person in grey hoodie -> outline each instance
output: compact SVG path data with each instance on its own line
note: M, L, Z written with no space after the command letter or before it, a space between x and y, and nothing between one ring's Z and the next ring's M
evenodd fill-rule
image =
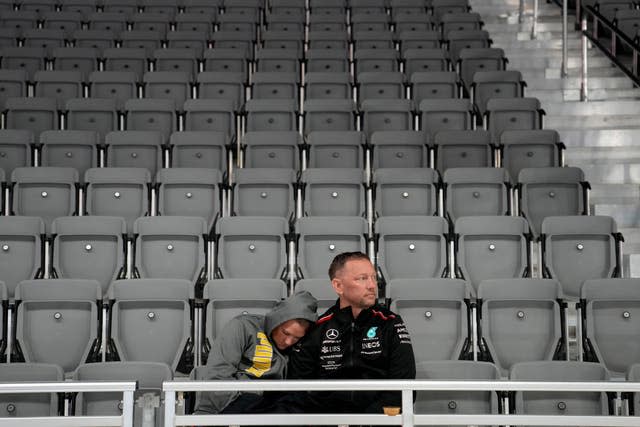
M213 344L207 360L205 380L283 379L288 361L288 350L304 336L309 328L317 319L317 300L308 292L302 291L277 304L267 315L242 314L230 320L225 326ZM259 392L221 392L203 392L197 394L195 414L203 414L259 412L262 397Z

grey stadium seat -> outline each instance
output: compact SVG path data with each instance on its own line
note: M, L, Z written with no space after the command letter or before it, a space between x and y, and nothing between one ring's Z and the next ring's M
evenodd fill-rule
M117 131L108 133L105 137L106 153L106 164L108 167L139 168L146 168L150 173L152 177L155 176L157 170L161 168L163 163L163 151L162 147L165 141L164 135L154 130L130 130L126 131Z
M540 107L540 101L536 98L496 98L488 100L485 116L485 128L491 132L494 143L499 141L503 132L507 130L522 130L541 129L544 112Z
M637 341L634 337L637 326L636 314L640 305L639 280L632 278L625 279L597 279L585 281L581 289L581 296L583 312L582 319L582 339L585 356L585 360L598 362L605 366L612 375L618 378L624 376L631 366L640 362L640 348Z
M155 30L129 30L121 32L118 36L122 48L132 48L143 49L145 58L151 58L153 51L161 47L162 41L165 37L164 32Z
M469 12L449 12L441 15L440 24L443 35L447 35L449 31L456 30L460 31L463 30L479 30L483 25L480 14Z
M362 168L364 163L364 148L366 139L364 134L359 131L315 131L309 133L306 140L308 157L307 166L310 168Z
M396 169L376 169L373 175L374 197L374 208L377 216L419 215L435 215L438 211L438 196L439 176L435 170L426 168L404 168Z
M301 65L300 66L301 59L296 51L284 49L266 48L257 49L255 56L255 66L257 72L274 72L291 73L295 75L296 81L300 79Z
M102 141L106 134L119 129L118 119L118 104L116 99L104 98L73 98L66 101L66 128L74 130L94 131L99 133Z
M148 60L145 50L141 48L112 47L103 49L104 71L120 71L135 72L137 81L141 79L143 74L148 70Z
M507 130L502 132L499 143L502 156L501 163L504 168L509 170L511 176L516 179L523 168L544 167L553 167L562 166L561 161L561 157L564 146L557 131L537 129L539 130Z
M137 84L138 78L135 72L131 71L95 71L88 76L90 97L97 98L115 98L117 110L122 110L126 100L137 97Z
M244 166L248 168L272 168L299 169L300 159L300 151L302 147L302 137L298 132L291 130L278 131L268 130L247 132L244 136L243 142L244 160Z
M460 83L456 73L452 71L429 71L427 72L416 72L412 74L410 82L412 93L412 99L419 105L422 100L427 99L443 99L458 98Z
M139 217L146 215L150 212L149 201L149 190L151 179L149 171L144 168L120 168L111 167L107 168L93 168L88 170L85 175L86 189L86 213L90 215L117 216L123 217L127 224L127 232L132 234L134 221Z
M297 74L289 72L259 71L252 74L251 99L298 99L299 91L298 81L299 79Z
M526 85L522 78L522 74L518 71L477 71L473 74L471 88L472 99L481 115L486 109L486 104L489 99L502 98L518 98L524 96L524 88Z
M497 414L499 410L499 398L497 393L492 391L464 392L438 392L418 391L414 406L416 414ZM495 381L500 379L500 374L494 364L485 362L465 361L427 361L416 364L416 378L425 380L464 380L468 381L477 380Z
M27 90L27 85L29 78L26 70L22 69L0 69L0 101L4 106L5 99L13 97L26 97L28 93Z
M143 75L144 98L165 99L172 100L177 108L181 109L187 99L191 98L192 92L191 85L192 75L184 71L153 71L147 72Z
M450 62L447 53L437 46L433 48L418 48L406 49L403 51L404 71L411 81L415 79L414 74L419 73L439 73L450 72ZM414 101L419 101L414 96Z
M289 231L287 219L277 217L223 217L216 224L218 238L217 251L217 275L222 278L241 279L255 278L276 279L284 276L287 271L287 247L286 236Z
M252 99L245 102L246 118L246 131L296 131L298 122L297 113L297 104L295 100L281 99Z
M205 286L203 293L203 299L208 300L206 311L205 330L205 337L208 345L211 345L227 322L236 316L249 313L256 315L265 314L271 310L275 304L281 300L286 294L286 286L280 279L255 279L219 279L209 281Z
M206 49L204 52L204 65L205 71L212 72L230 72L239 73L244 76L244 81L248 80L249 68L249 54L243 49L216 47L212 49Z
M400 31L398 39L400 43L401 53L405 54L408 49L440 49L441 45L441 35L436 31L422 29L424 30L410 30Z
M347 73L349 72L350 64L348 56L348 51L345 49L336 49L310 48L306 53L305 59L307 60L306 67L307 72ZM310 40L310 44L312 44L313 40Z
M318 308L317 310L318 314L322 314L336 303L337 295L333 289L331 282L328 277L327 278L307 279L301 279L296 282L295 287L295 291L309 291L318 301Z
M365 173L362 169L332 168L326 169L307 169L302 172L301 183L304 198L303 211L305 216L362 216L366 213L365 180Z
M454 360L465 357L470 350L471 336L471 322L467 302L470 298L468 284L462 280L452 279L403 279L392 281L390 290L391 306L394 311L402 316L408 331L412 338L417 363L436 360Z
M567 344L563 329L562 291L557 281L545 279L506 279L502 280L486 280L481 282L478 289L478 326L481 354L494 362L505 377L513 365L520 362L550 360L557 358L566 358Z
M435 147L436 167L443 175L448 168L467 168L472 167L476 168L487 167L492 167L494 158L493 147L490 133L483 130L444 130L439 132L433 139L433 143Z
M133 230L135 237L135 272L138 278L166 278L186 280L194 284L203 276L205 267L205 241L204 237L209 231L204 218L198 217L172 216L155 216L151 217L140 217L134 223Z
M5 129L26 129L32 131L37 138L42 131L49 130L59 129L59 120L56 100L52 98L33 98L8 98L5 102L6 118Z
M298 236L297 261L298 277L307 279L312 278L327 278L327 267L336 255L343 252L366 251L366 242L367 224L364 218L358 217L305 217L297 219L295 230Z
M35 143L33 133L29 130L14 130L4 129L0 131L0 168L4 170L7 179L10 177L14 169L18 167L27 167L32 166L32 149L31 144Z
M230 138L235 137L236 133L236 120L235 115L236 105L236 101L231 99L190 99L185 102L184 107L185 114L184 121L184 130L189 131L209 131L222 132Z
M47 232L51 231L51 223L56 217L73 215L77 213L77 196L78 172L72 168L50 167L30 167L28 168L17 168L13 170L11 181L13 182L12 211L14 215L38 216L43 219Z
M515 414L551 415L560 418L565 415L580 415L584 416L595 415L609 415L607 393L563 392L515 392ZM555 361L547 361L545 362L525 362L517 364L511 370L510 379L516 381L560 381L564 382L579 381L607 381L609 376L606 370L602 365L594 363Z
M510 178L507 171L501 168L449 168L444 172L443 181L443 186L445 193L445 206L448 217L453 223L458 218L463 216L490 215L508 215L510 211L510 195L511 187Z
M74 374L73 379L77 381L138 381L137 389L134 395L135 401L146 399L151 400L160 396L162 389L162 382L173 380L173 373L170 367L163 363L142 361L138 362L129 361L127 362L101 362L80 365ZM75 399L75 414L89 416L121 415L122 411L122 393L115 393L103 392L101 393L79 393ZM164 406L158 402L158 406L154 408L155 426L161 427L162 423ZM134 425L142 425L143 409L134 404Z
M371 136L371 143L373 152L372 169L387 168L423 168L429 166L429 152L427 135L420 131L405 130L407 131L380 131L374 132Z
M200 217L204 219L207 225L207 230L212 230L213 224L221 214L222 175L220 171L212 168L169 168L159 170L156 177L158 206L158 215L167 216L181 216Z
M459 57L461 50L471 48L489 48L492 42L487 31L481 30L453 30L448 32L445 39L444 39L453 60L456 61ZM464 0L459 0L465 3L467 2Z
M3 69L21 69L26 71L29 79L31 81L38 70L45 69L46 52L43 48L37 47L18 47L10 46L8 47L2 47L1 54L1 65Z
M169 365L173 371L187 372L191 369L185 361L192 351L192 325L190 303L194 296L193 284L188 281L177 279L133 279L115 281L109 290L109 299L112 303L111 308L110 360L158 362Z
M41 147L40 162L41 166L71 167L78 171L80 178L84 178L84 174L87 169L98 166L98 149L100 142L99 133L91 131L69 130L62 130L60 131L45 131L41 133L40 138Z
M521 169L518 179L519 199L520 210L529 222L532 232L537 236L541 231L541 226L544 219L549 216L578 215L583 215L587 213L587 191L589 184L585 181L584 174L580 168L570 167L544 167L540 168L529 168Z
M154 71L175 72L181 72L186 73L191 82L199 70L198 57L202 55L193 48L181 47L168 47L166 48L158 49L153 52L153 58L155 66Z
M196 79L198 87L198 98L203 99L229 99L233 101L234 111L238 111L243 105L245 101L245 87L246 75L240 72L229 72L205 71L198 74Z
M77 71L82 73L82 81L85 81L87 77L93 72L98 70L98 60L100 52L97 48L89 47L60 47L53 50L52 55L54 63L53 66L55 70Z
M477 290L480 282L487 279L518 278L529 276L530 261L529 246L529 228L525 219L521 217L498 216L459 217L455 224L455 231L457 240L456 251L456 267L457 275L464 278Z
M399 53L394 49L360 49L354 53L354 59L355 75L359 75L360 73L369 71L374 72L388 72L399 71Z
M355 50L362 49L390 49L395 48L395 34L387 29L382 30L366 30L352 31L352 35L354 47ZM360 17L356 16L354 17L356 20ZM354 24L352 20L352 28ZM355 24L359 24L356 21Z
M76 47L85 48L90 48L99 49L101 53L104 49L115 47L116 41L114 31L94 29L81 29L74 32L71 37L73 40ZM106 11L99 14L102 15L106 15Z
M304 103L304 131L306 135L314 131L352 131L356 130L357 109L354 101L347 99L307 99Z
M505 69L507 60L503 49L497 48L465 48L460 51L458 60L456 65L461 79L465 86L469 89L473 81L473 77L476 71L500 71Z
M353 80L350 74L346 72L339 72L330 70L325 72L315 71L307 72L304 79L305 99L352 99L352 92Z
M411 100L401 99L392 100L388 99L386 100L367 100L362 103L362 129L369 138L373 132L379 131L404 130L414 130L414 115L413 111L414 107Z
M378 218L375 224L375 234L377 238L377 264L383 277L387 283L396 279L444 278L449 272L448 246L449 225L444 218L435 216L395 216Z
M452 130L469 130L474 128L474 116L472 110L472 105L468 99L453 99L425 99L421 101L419 105L420 123L420 129L426 132L432 139L438 132Z
M278 216L290 219L295 212L295 191L297 180L296 173L293 169L277 168L243 168L233 170L233 195L231 205L231 211L234 215L243 216Z
M52 226L53 244L52 266L55 277L71 279L92 279L97 281L101 284L102 293L106 295L109 285L115 280L124 274L125 263L124 238L126 234L126 225L123 219L118 217L86 216L62 217L55 219Z
M67 374L75 370L78 365L93 359L98 348L99 317L97 301L103 297L99 283L94 280L66 279L40 279L20 282L16 288L15 298L19 303L16 310L15 352L17 358L29 363L51 363L59 365Z
M158 131L162 133L166 141L168 141L170 134L177 130L177 117L175 101L170 99L146 98L142 99L130 99L125 102L125 130L154 131Z
M395 71L393 72L361 72L357 75L356 80L358 92L358 99L360 103L368 99L404 99L406 96L406 83L404 73Z
M3 394L0 396L0 416L5 418L10 417L14 417L18 418L25 417L54 416L59 415L58 398L58 393ZM0 382L5 383L40 382L60 382L64 381L64 374L60 367L54 364L36 363L29 363L7 364L0 364Z
M605 216L564 216L562 217L546 217L542 224L543 258L543 274L547 277L554 278L560 282L566 296L575 299L579 297L582 284L585 280L615 277L619 277L620 271L617 250L619 237L616 224L613 218Z
M9 298L13 298L16 287L20 281L37 278L43 273L44 249L42 243L45 232L44 224L39 217L17 216L0 216L0 268L2 272L2 280L6 287Z
M227 147L229 144L229 138L224 132L208 131L182 131L173 133L170 138L171 166L178 168L184 167L195 168L210 168L217 169L224 173L227 169Z

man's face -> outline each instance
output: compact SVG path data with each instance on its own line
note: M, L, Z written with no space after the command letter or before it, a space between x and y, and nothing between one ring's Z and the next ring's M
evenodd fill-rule
M374 305L377 299L377 277L375 269L371 262L367 259L353 259L346 262L343 268L336 272L336 276L332 281L333 286L340 299L340 306L345 307L350 306L357 310L362 310L370 307Z
M275 327L271 334L272 341L279 350L285 350L297 343L305 334L310 324L306 322L301 322L295 319L291 319Z

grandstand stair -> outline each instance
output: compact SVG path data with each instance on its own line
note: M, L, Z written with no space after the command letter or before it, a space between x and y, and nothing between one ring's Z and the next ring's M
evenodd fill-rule
M625 238L623 245L623 276L628 277L640 277L640 149L637 144L640 137L640 89L601 52L592 45L588 46L588 102L580 102L581 66L581 34L574 29L575 17L570 9L568 35L567 78L561 78L562 53L562 9L555 4L540 1L536 38L531 38L532 16L532 2L526 2L522 22L518 18L519 1L511 0L470 0L472 9L481 15L495 47L502 48L509 61L507 68L520 71L527 84L524 95L539 98L545 111L544 128L557 130L566 146L565 164L581 167L591 185L590 204L591 214L613 216Z

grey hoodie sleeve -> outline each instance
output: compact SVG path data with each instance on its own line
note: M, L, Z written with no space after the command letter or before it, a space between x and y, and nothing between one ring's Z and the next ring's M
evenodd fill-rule
M208 380L223 380L246 379L249 378L245 373L239 370L240 361L249 344L247 338L247 334L243 323L239 318L234 318L226 324L220 334L215 340L208 357L206 368L206 374L205 378ZM221 411L239 396L240 392L203 392L198 394L196 405L196 411L201 411L209 413L218 413Z

